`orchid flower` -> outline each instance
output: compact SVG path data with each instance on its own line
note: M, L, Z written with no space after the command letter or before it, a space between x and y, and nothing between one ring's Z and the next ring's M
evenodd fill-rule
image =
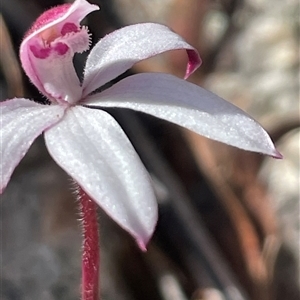
M83 18L91 12L100 9L84 0L77 0L72 4L66 4L50 9L40 16L26 35L20 47L20 57L24 71L32 82L47 99L47 104L42 104L21 97L1 102L1 193L6 187L15 168L38 136L43 133L48 151L59 166L65 170L106 213L136 239L140 247L144 248L153 233L157 219L157 205L149 176L130 142L114 118L100 108L113 107L127 108L146 113L182 126L208 138L250 151L255 151L276 157L280 157L271 140L263 128L243 111L210 92L186 81L168 74L147 73L130 76L100 92L99 88L132 67L137 62L170 50L186 49L188 59L185 79L200 66L201 61L197 51L179 36L163 25L148 23L128 26L107 35L98 42L91 51L87 59L82 83L77 76L73 64L74 55L88 50L90 45L90 35L87 27L79 25Z

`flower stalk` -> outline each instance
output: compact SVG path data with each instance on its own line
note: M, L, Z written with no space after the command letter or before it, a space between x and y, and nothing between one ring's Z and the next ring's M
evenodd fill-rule
M80 203L80 210L82 223L83 239L82 266L82 275L81 298L83 300L99 300L99 271L100 261L99 238L99 231L97 217L97 205L84 191L79 185L78 187L78 196Z

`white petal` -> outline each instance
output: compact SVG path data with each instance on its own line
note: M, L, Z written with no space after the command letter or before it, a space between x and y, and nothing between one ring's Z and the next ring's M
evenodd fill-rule
M63 115L64 111L63 107L55 105L42 105L26 99L13 99L0 103L0 112L1 127L0 131L1 141L1 173L0 194L4 190L15 168L26 153L31 145L38 135L61 119Z
M211 139L215 140L243 149L266 154L280 158L281 156L274 147L273 143L268 135L260 125L244 112L235 106L212 93L200 87L170 75L154 73L146 73L128 77L102 92L88 97L85 104L90 106L109 107L119 107L128 108L146 113L169 121L187 128Z
M77 106L69 109L63 120L45 133L46 144L50 153L54 159L89 195L93 199L120 225L136 238L141 248L145 246L152 234L157 220L157 205L149 179L148 174L128 139L116 121L104 111Z
M181 49L186 49L189 60L186 72L186 78L200 66L201 62L198 52L178 35L171 31L168 27L159 24L147 23L128 26L115 31L101 39L94 47L88 57L85 68L85 73L83 85L84 90L83 97L120 75L133 66L136 62L170 50Z

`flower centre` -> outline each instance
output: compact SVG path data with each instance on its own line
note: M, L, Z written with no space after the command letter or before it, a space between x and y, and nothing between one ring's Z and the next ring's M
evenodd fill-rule
M48 45L57 38L59 37L59 34L55 28L56 27L52 27L50 28L45 30L40 33L39 36L42 39L45 46Z
M90 42L89 34L87 28L85 27L80 28L80 27L73 23L66 23L60 28L57 26L53 26L45 30L38 34L34 42L30 47L30 49L35 57L41 59L45 59L52 55L56 55L61 56L66 54L71 49L71 57L77 52L81 53L88 50Z

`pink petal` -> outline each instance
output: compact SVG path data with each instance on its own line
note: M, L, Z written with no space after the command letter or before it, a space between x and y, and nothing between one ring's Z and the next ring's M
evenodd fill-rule
M186 77L192 73L200 66L201 62L198 52L190 45L183 40L180 36L173 32L167 27L159 24L146 23L128 26L113 32L102 39L96 44L89 55L86 63L84 80L83 84L84 92L84 97L96 89L123 73L130 68L137 62L170 50L181 49L186 49L189 60L186 73Z
M244 112L235 106L212 93L200 87L170 75L155 73L146 73L128 77L102 92L88 97L84 104L95 107L119 107L128 108L146 113L169 121L189 129L211 139L225 143L246 150L262 153L280 158L280 155L275 148L270 138L264 129L260 125Z
M53 101L65 101L73 103L80 99L81 95L81 88L80 83L73 66L73 57L76 52L81 52L88 49L89 45L89 36L86 29L79 30L79 23L86 15L95 10L99 9L98 6L89 4L86 0L76 0L72 5L68 4L55 7L47 11L39 17L27 34L20 47L20 57L23 68L27 75L35 86L46 96ZM76 41L72 36L76 37Z
M63 55L55 54L49 59L39 59L35 57L32 53L28 53L30 57L30 60L35 68L39 79L41 84L40 90L49 100L55 104L58 103L63 104L67 102L70 103L75 103L80 100L82 92L81 86L73 65L73 53L69 51Z
M64 110L61 106L56 106L42 105L26 99L18 99L17 98L0 103L1 117L1 168L1 176L0 193L2 193L8 182L15 168L26 153L31 145L38 135L62 118Z
M148 241L152 234L157 220L157 205L147 172L129 141L117 123L110 115L103 111L78 106L69 109L63 120L56 126L48 130L45 134L46 144L50 153L54 159L70 176L76 180L89 196L93 199L121 226L137 239L138 243L142 249Z

